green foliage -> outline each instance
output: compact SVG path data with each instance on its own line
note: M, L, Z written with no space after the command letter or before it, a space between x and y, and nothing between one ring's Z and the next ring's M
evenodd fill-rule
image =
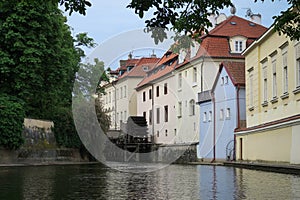
M193 36L200 33L207 28L212 26L208 19L209 14L218 14L218 11L233 4L231 0L223 0L219 1L211 0L202 1L180 0L131 0L130 4L127 7L135 10L135 13L141 18L143 18L145 13L152 9L154 17L145 21L147 29L149 28L156 43L164 39L164 34L161 33L154 28L162 28L168 30L171 26L176 32L191 36ZM299 24L300 20L299 15L300 0L286 0L294 10L294 12L287 11L281 12L281 16L275 16L275 29L281 33L287 34L292 39L300 39L300 29ZM256 2L265 0L253 0Z
M71 107L61 107L57 108L53 114L53 121L55 125L53 130L55 134L56 141L59 146L62 146L72 148L79 148L83 145L82 144L78 135L76 131L73 119Z
M65 11L69 11L70 16L73 12L73 11L78 12L81 14L85 15L86 13L86 7L90 7L91 5L92 4L88 1L84 0L59 0L60 5L64 5L65 7Z
M0 94L0 146L4 146L5 148L12 149L18 149L24 142L24 140L22 136L24 117L25 117L25 112L23 108L23 104L22 101L16 98L9 96L5 94Z
M71 108L72 93L75 75L79 67L80 57L74 45L74 40L71 35L70 28L65 24L66 19L58 8L57 2L53 1L47 1L42 3L36 0L28 0L22 1L14 0L8 1L0 0L0 35L0 54L1 58L0 63L0 93L5 93L23 100L26 117L53 120L55 122L55 133L57 137L66 139L64 141L60 140L59 144L67 146L78 146L78 139L70 112ZM63 137L65 133L69 137ZM57 135L62 133L62 137Z

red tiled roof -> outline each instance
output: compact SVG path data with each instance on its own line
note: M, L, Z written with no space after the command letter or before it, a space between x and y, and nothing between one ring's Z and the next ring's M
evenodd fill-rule
M126 67L129 66L133 66L133 68L128 72L127 70L123 75L118 78L121 79L125 77L144 77L146 75L146 71L142 68L145 66L147 66L149 71L150 70L151 70L160 59L158 58L143 58L139 59L136 59L136 61L133 62L128 62L129 64L126 63ZM133 64L135 62L134 66Z
M178 55L169 51L165 53L165 54L158 62L152 70L148 72L144 79L138 84L137 88L141 88L141 87L146 85L151 82L171 72L175 69L175 67L177 64L177 59ZM173 60L176 60L170 65L166 63L170 63ZM162 67L163 66L165 67Z
M221 67L224 67L232 81L234 85L245 85L245 63L243 62L234 62L226 61L221 63Z
M233 15L235 16L231 16L209 32L208 35L221 36L233 37L234 36L241 35L247 38L257 38L261 36L267 29L267 28L263 26L250 21L240 17Z
M208 34L201 37L202 41L199 49L196 56L190 60L189 58L189 54L187 54L185 61L177 66L176 68L179 68L184 65L188 63L189 61L194 60L202 56L208 57L229 58L234 58L238 59L241 58L245 58L239 53L231 53L229 42L229 38L235 36L239 36L237 35L243 36L247 38L246 47L250 46L253 41L261 36L267 29L267 28L263 26L237 16L231 16L208 33Z

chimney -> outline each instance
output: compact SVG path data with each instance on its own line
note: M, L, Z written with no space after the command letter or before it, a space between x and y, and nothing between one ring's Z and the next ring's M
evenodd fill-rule
M132 57L132 52L130 52L128 56L128 60L132 59L133 55Z
M155 55L154 51L153 49L152 54L150 57L152 58L156 58L156 53Z
M250 17L252 22L259 24L261 24L261 14L252 14Z

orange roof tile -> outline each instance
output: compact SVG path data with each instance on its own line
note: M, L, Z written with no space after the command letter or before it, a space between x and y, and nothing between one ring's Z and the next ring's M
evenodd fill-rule
M136 61L132 62L131 61L127 62L126 67L129 66L133 66L133 67L129 72L127 71L124 74L118 78L121 79L125 77L143 77L145 76L147 71L152 69L155 65L160 59L158 58L142 58L140 59L136 59ZM145 66L149 67L148 68L148 70L146 71L142 68ZM127 67L126 69L127 70Z
M230 37L238 35L241 35L247 38L257 38L261 36L267 29L267 28L263 26L245 19L234 15L228 18L216 27L209 32L208 35L221 36L226 36Z
M225 61L227 62L222 62L220 66L223 67L224 67L232 81L234 85L245 85L245 63L243 62L233 62Z
M153 81L166 75L174 70L176 65L177 65L177 60L178 54L175 54L169 51L168 52L167 51L163 57L162 57L151 71L147 72L147 74L143 80L138 84L137 89L142 87L152 82Z

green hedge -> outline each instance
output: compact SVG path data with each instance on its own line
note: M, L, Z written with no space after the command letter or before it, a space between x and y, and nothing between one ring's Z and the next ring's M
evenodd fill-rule
M0 146L2 146L8 149L18 149L24 142L24 138L22 137L23 125L25 115L24 104L21 100L11 96L9 96L5 94L0 94Z

